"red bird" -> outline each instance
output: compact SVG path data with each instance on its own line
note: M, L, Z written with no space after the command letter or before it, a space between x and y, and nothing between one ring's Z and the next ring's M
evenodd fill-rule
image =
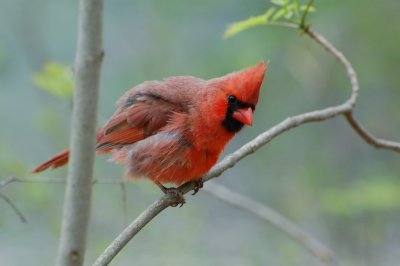
M113 161L126 165L126 172L128 177L137 178L142 177L150 179L166 192L166 188L160 184L173 183L177 185L190 181L200 182L199 178L206 173L217 161L225 146L244 125L252 125L253 113L258 100L260 87L267 67L267 63L263 61L258 64L241 71L232 73L222 77L206 80L190 76L169 77L162 81L147 81L127 91L117 102L117 110L97 133L96 151L100 154L111 153ZM68 164L69 150L64 150L33 170L34 174L40 172L50 167L55 168Z

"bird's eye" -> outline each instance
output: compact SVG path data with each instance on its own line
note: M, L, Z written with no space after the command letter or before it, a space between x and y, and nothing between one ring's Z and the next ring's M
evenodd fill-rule
M229 95L228 97L228 101L231 103L233 103L237 101L237 98L233 95Z

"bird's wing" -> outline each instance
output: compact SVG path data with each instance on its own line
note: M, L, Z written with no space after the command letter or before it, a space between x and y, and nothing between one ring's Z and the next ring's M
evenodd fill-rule
M128 95L120 100L119 105L119 109L99 131L97 135L97 145L96 150L101 153L107 153L113 149L134 143L154 134L167 124L172 114L182 112L184 111L181 105L153 92L140 92L139 92Z

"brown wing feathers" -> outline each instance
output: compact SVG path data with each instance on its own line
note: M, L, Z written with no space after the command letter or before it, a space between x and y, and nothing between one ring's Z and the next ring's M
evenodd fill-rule
M166 87L160 92L166 92L170 94L166 85L162 83L147 83L146 86L141 86L135 89L128 91L118 102L118 109L105 125L98 130L96 138L96 151L101 154L105 153L109 153L124 146L132 144L156 133L167 124L173 113L184 112L184 108L178 102L150 91L149 88L164 86ZM36 173L40 172L50 167L55 168L59 167L68 163L69 155L69 150L64 150L39 166L32 171Z

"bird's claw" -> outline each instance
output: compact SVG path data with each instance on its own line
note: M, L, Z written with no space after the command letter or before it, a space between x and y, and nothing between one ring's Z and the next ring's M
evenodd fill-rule
M177 207L179 204L181 208L185 202L184 193L178 188L171 187L169 188L165 187L159 183L157 181L156 183L163 192L164 194L168 194L172 196L171 197L175 199L175 201L171 203L171 207Z
M194 186L192 195L198 194L196 193L203 187L203 183L202 179L198 179L200 180L194 180L193 183L194 181Z
M182 207L186 202L184 197L184 193L178 188L171 187L169 188L166 187L157 182L156 183L163 192L165 194L167 194L172 195L170 196L176 200L172 203L171 202L171 207L178 207L176 206ZM195 180L191 181L194 183L193 191L192 195L194 195L203 187L203 183L202 179L198 179L200 180Z
M179 207L182 207L186 202L184 197L184 193L178 188L170 187L172 188L166 188L165 194L168 194L172 196L175 200L172 204L171 202L171 207L177 207L179 204Z

